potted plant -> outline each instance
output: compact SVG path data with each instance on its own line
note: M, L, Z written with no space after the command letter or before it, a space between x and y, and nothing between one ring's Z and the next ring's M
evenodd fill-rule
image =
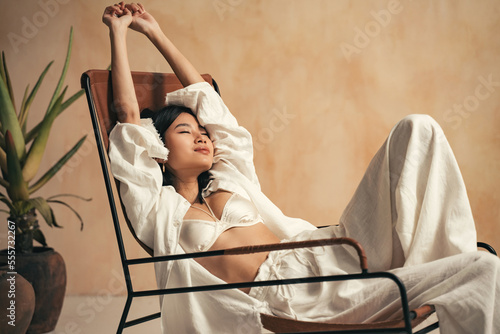
M62 307L66 284L66 274L64 262L59 254L47 246L45 238L39 227L36 213L38 212L50 227L61 227L56 221L55 216L50 204L55 203L64 205L75 213L83 229L83 222L79 214L69 205L60 198L69 196L84 199L79 196L64 194L45 198L32 195L45 185L78 150L85 140L85 135L47 171L39 178L35 180L47 143L52 124L56 118L84 93L82 89L65 100L67 86L63 88L64 81L70 59L73 33L71 28L67 53L65 63L59 80L44 116L40 122L28 131L27 126L28 113L37 92L45 76L53 62L49 63L41 74L33 89L26 88L20 108L16 111L13 91L7 67L4 53L2 52L0 68L0 167L1 171L0 184L6 191L0 191L0 201L6 205L9 210L0 210L9 214L8 249L3 251L3 262L8 264L8 270L17 272L27 279L34 287L36 299L35 312L28 332L44 333L54 329ZM38 242L44 247L33 247L33 240ZM52 295L56 300L45 301ZM54 315L49 315L46 311L54 311Z

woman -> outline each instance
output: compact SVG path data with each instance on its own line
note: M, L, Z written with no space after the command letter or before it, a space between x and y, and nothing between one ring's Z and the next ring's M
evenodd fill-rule
M300 240L347 236L359 240L369 255L371 271L391 270L405 282L412 308L427 304L435 305L443 333L493 333L500 328L499 306L494 294L500 290L500 262L496 257L476 251L475 228L463 181L450 148L439 126L428 116L411 116L398 123L374 158L338 226L320 229L302 220L286 217L261 191L254 168L251 135L240 127L220 98L162 32L154 18L139 4L120 5L106 7L102 20L110 28L113 93L119 122L110 135L110 158L113 175L121 182L120 192L129 218L138 237L158 255L219 249L292 240ZM364 282L325 283L171 295L161 298L163 331L171 333L258 333L262 330L259 316L261 312L297 319L319 321L376 321L400 316L400 303L395 288L388 282L371 280ZM199 259L156 264L157 283L160 288L239 282L311 275L331 275L357 271L358 261L352 249L339 246L322 248ZM131 77L126 48L126 34L129 27L147 36L166 59L185 88L166 95L166 108L156 112L147 111L148 119L141 119Z

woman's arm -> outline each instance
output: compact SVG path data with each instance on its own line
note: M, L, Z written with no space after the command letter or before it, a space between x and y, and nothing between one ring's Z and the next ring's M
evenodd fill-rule
M189 61L175 46L167 37L163 32L153 16L147 12L141 4L127 4L126 7L132 14L133 20L129 27L147 36L165 58L178 78L185 87L195 83L204 81L199 73Z
M111 47L111 71L113 98L113 103L119 122L139 124L140 118L140 112L133 84L131 72L127 53L126 36L128 28L132 21L132 15L129 9L122 2L118 5L110 6L105 9L102 20L109 28Z

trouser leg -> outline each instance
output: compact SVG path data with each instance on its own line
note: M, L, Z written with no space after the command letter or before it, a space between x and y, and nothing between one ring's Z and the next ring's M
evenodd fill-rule
M441 334L489 334L500 333L500 311L499 307L500 279L500 260L493 255L483 252L470 252L449 257L413 267L396 269L392 271L402 280L406 287L411 309L427 304L435 306L439 321ZM398 310L401 304L399 300L383 300L389 293L384 294L382 289L382 295L380 303L380 313L392 313L391 309ZM394 313L394 318L400 317L400 311ZM376 313L371 320L377 319Z
M384 144L373 159L337 227L302 233L294 238L299 240L332 236L349 236L359 241L367 251L370 271L391 270L402 279L408 290L411 309L426 304L435 304L444 333L492 333L499 328L498 318L499 260L495 257L474 252L476 244L474 223L464 184L457 163L440 127L428 116L413 115L404 119L395 126ZM273 310L281 316L296 317L304 320L353 322L383 320L391 316L400 317L401 302L394 283L378 280L341 282L293 286L289 289L268 294ZM356 254L345 247L326 248L324 254L298 251L287 257L277 257L281 265L271 271L277 277L294 277L312 274L330 275L356 272ZM304 267L310 268L301 272Z
M494 334L500 330L499 298L500 286L500 260L493 255L483 252L469 252L410 267L399 268L391 270L405 285L409 302L410 310L427 304L435 306L440 323L441 334ZM255 298L267 301L272 312L281 317L310 321L349 323L374 322L402 318L402 306L399 290L391 279L376 279L291 285L282 287L269 287ZM329 248L320 253L306 250L285 251L273 257L266 265L265 276L258 279L275 279L299 277L313 275L324 275L339 274L338 269L329 265L332 257L336 253L335 248Z
M353 237L361 243L369 255L369 265L372 270L381 270L427 262L443 257L475 250L476 238L474 223L464 183L457 162L441 128L431 117L423 115L412 115L405 118L396 125L383 145L372 160L352 199L345 210L340 220L340 226L334 230L336 235Z

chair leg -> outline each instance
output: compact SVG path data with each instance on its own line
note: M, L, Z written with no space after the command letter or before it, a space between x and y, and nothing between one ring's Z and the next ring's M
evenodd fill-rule
M129 294L128 293L127 298L119 325L117 332L117 334L121 334L124 328L131 305L132 299L133 297Z

